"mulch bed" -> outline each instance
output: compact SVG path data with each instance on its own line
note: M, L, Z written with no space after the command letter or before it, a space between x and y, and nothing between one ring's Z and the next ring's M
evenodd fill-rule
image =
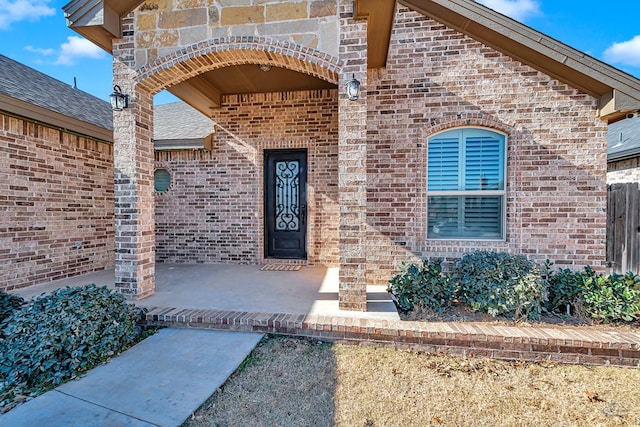
M544 313L540 318L535 320L527 319L514 319L501 316L494 317L487 313L472 310L467 306L461 303L455 303L452 307L446 310L442 313L427 309L420 309L408 312L399 311L401 320L416 321L441 322L465 322L498 325L529 327L588 327L600 330L635 331L640 329L640 321L620 324L603 324L594 322L593 320L582 316L571 316L555 313Z

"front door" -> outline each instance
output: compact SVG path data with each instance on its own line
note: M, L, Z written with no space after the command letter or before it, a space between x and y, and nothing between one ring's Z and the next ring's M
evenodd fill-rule
M305 148L297 150L273 150L265 151L265 179L265 258L306 259L307 202L306 198L307 168L307 153Z

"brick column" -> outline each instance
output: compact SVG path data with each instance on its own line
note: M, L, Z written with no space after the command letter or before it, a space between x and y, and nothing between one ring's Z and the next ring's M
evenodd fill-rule
M129 95L129 108L114 112L114 148L115 248L116 252L115 271L115 284L117 289L129 299L140 299L153 294L155 287L155 229L154 206L154 151L152 139L153 135L153 95L139 88L135 83L132 18L123 21L124 37L113 42L113 74L114 84L119 85L124 93Z
M341 0L340 5L340 59L343 65L339 87L339 121L338 170L340 215L339 224L339 308L344 310L365 311L367 307L366 280L366 195L366 159L367 155L366 134L367 107L366 98L367 74L367 21L353 21L353 2L349 0ZM354 76L360 81L360 99L351 102L346 95L346 83Z

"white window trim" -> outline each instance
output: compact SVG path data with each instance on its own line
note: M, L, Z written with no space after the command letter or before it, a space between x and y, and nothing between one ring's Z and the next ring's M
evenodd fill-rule
M426 152L426 198L425 203L427 208L426 229L426 237L427 241L467 241L490 242L507 242L507 219L508 159L508 149L509 147L508 134L493 128L478 126L461 126L445 129L427 137ZM485 190L463 191L428 191L428 181L429 177L428 166L429 140L436 137L441 134L454 130L463 130L465 129L473 129L484 130L504 136L504 154L503 159L504 181L504 186L503 190ZM501 226L502 236L498 238L476 238L470 237L466 238L458 237L429 237L429 222L428 218L429 206L429 197L436 197L439 196L451 196L455 197L474 196L502 196L501 213Z

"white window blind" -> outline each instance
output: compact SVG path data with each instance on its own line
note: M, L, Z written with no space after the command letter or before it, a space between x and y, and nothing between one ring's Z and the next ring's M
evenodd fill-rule
M459 138L451 137L444 137L436 139L429 143L428 168L429 172L428 187L428 191L436 191L457 190L459 186L459 167L460 149Z
M445 132L431 138L428 143L428 238L480 239L503 239L505 183L505 137L498 133L482 129L463 128Z

